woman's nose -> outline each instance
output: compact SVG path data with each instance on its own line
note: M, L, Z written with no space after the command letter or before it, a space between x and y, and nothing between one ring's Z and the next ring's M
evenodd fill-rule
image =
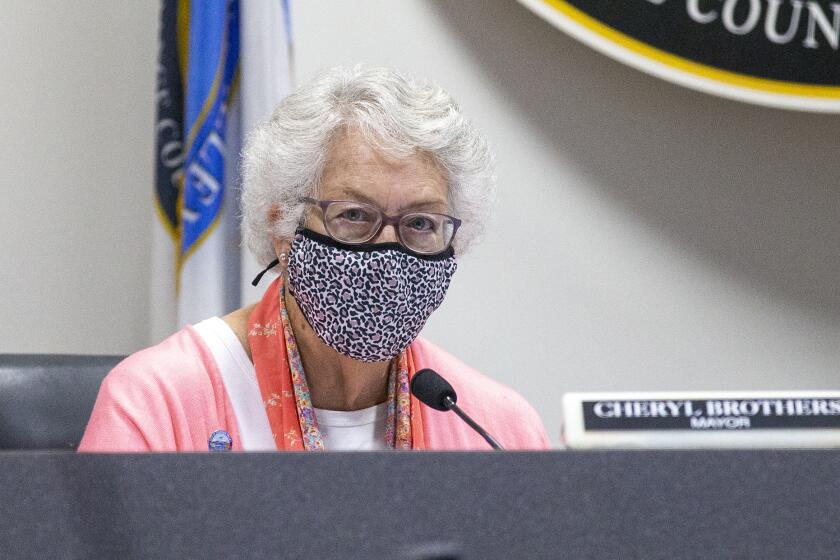
M380 231L376 237L370 242L375 243L385 243L398 242L398 239L396 230L396 226L392 224L386 224Z

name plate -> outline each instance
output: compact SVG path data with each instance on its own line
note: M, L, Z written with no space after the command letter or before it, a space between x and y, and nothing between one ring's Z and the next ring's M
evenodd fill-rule
M772 391L740 392L686 392L566 393L563 398L564 416L564 443L571 448L808 448L840 447L840 391L777 392Z

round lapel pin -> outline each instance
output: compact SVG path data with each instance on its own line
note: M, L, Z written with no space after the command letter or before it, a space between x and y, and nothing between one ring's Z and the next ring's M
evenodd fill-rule
M232 446L232 438L225 430L215 430L210 436L208 443L209 451L230 451Z

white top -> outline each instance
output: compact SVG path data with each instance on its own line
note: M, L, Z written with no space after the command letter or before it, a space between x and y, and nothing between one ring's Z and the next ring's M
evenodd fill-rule
M227 393L233 407L239 430L242 451L273 451L277 449L274 442L257 381L255 368L232 329L220 318L214 317L193 325L211 352L218 367ZM355 411L334 411L315 408L315 413L325 446L328 450L385 450L385 419L387 415L387 402L368 408Z
M325 446L328 450L382 450L387 449L385 442L385 420L387 416L387 402L371 407L354 411L336 411L314 408L315 413Z

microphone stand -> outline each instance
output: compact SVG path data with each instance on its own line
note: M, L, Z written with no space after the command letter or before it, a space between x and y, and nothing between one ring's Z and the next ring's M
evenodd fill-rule
M458 407L455 401L449 396L445 396L443 400L444 406L455 413L479 434L483 437L492 448L496 450L503 450L502 446L489 434Z

